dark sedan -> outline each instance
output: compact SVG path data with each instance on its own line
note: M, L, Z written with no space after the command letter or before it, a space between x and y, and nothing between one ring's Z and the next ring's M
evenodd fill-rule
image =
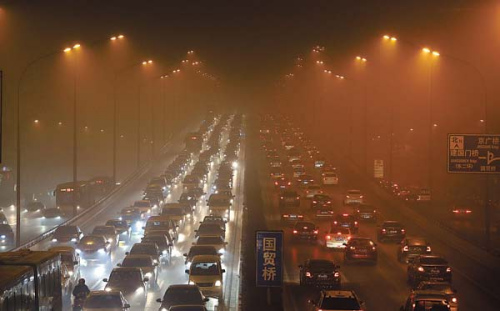
M356 237L351 239L346 243L345 247L344 262L349 263L355 261L369 261L375 264L378 259L378 253L376 244L369 238Z
M377 236L377 240L380 242L387 241L385 240L390 240L399 242L406 237L406 232L402 224L397 221L384 221L382 225L378 228Z
M452 276L451 269L448 263L445 259L440 256L432 255L422 255L416 257L411 260L408 266L407 271L408 277L408 281L412 286L416 286L422 281L438 281L451 282Z
M319 230L317 226L313 223L311 222L300 221L294 224L292 231L292 238L294 241L301 240L312 240L316 241L318 237Z
M304 265L299 265L300 273L300 285L305 286L314 286L322 288L327 288L340 289L341 285L341 279L339 270L339 266L334 264L334 262L329 260L323 259L310 259L305 261Z

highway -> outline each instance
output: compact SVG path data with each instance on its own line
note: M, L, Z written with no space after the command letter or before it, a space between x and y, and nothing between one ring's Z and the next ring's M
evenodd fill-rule
M245 167L244 162L245 146L243 140L239 154L240 159L233 183L233 192L235 196L230 216L230 220L226 226L226 240L228 244L222 260L223 268L227 270L224 276L224 299L219 301L211 298L207 305L208 310L235 310L238 302L239 290L239 274L241 238L241 217L243 202L243 187ZM130 310L158 310L160 304L155 300L161 298L170 284L187 284L188 276L185 272L184 253L188 252L191 245L194 241L194 235L199 223L207 213L206 200L212 191L210 185L214 180L220 159L216 160L212 165L208 179L204 186L205 194L199 201L194 216L179 228L179 238L174 245L171 262L162 268L158 278L160 289L149 291L145 308L134 307ZM173 141L164 157L154 162L150 169L136 180L122 188L101 206L98 212L77 222L84 234L89 234L95 226L103 224L109 219L117 218L118 212L123 208L142 198L142 192L149 180L154 176L158 176L184 147L183 141L184 131ZM82 263L82 277L85 278L91 290L102 290L106 284L101 280L108 277L113 267L122 262L125 254L134 243L140 242L142 231L136 234L126 243L122 244L112 253L110 262L102 263ZM174 186L167 199L167 203L177 201L182 192L181 181ZM48 249L53 244L50 240L46 240L31 249ZM222 136L221 142L227 141L227 133ZM198 157L194 157L191 164L195 164ZM65 309L69 308L66 301Z
M308 218L320 226L320 237L318 243L302 242L295 243L290 240L291 228L280 223L281 210L278 205L278 193L269 177L267 159L262 155L259 161L260 182L264 204L264 210L267 229L282 229L285 233L285 267L284 310L306 310L308 299L316 299L314 290L301 287L298 283L299 277L298 265L311 258L328 258L341 266L343 289L353 289L366 304L367 310L398 310L404 303L410 292L410 287L407 282L406 265L398 261L396 255L397 243L378 243L378 264L374 266L362 264L345 265L343 261L343 252L327 250L324 245L325 232L330 226L328 221L317 221L309 210L309 200L301 199L301 208ZM437 229L430 224L426 226L419 226L401 210L401 204L390 197L383 197L375 187L367 182L347 164L338 163L340 181L338 186L323 187L323 191L334 198L334 208L336 213L353 212L352 207L344 206L342 202L347 189L360 189L367 197L367 203L374 205L379 211L378 223L387 219L401 221L406 227L408 236L423 236L431 242L434 253L443 255L450 263L453 273L453 287L457 289L460 310L497 310L500 302L500 288L494 280L500 276L498 267L488 267L479 263L457 248L453 240L447 240L447 235L436 236ZM371 237L376 242L376 223L361 223L358 236ZM319 178L318 173L309 161L305 170ZM286 171L287 177L292 173L289 166Z

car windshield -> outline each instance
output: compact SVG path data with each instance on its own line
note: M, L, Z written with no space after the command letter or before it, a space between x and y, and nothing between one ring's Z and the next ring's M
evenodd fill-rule
M450 285L446 283L442 283L436 284L437 283L432 283L424 284L426 283L421 283L421 286L420 284L419 289L426 290L436 290L440 291L451 292L452 290Z
M140 244L135 244L132 248L130 252L132 254L155 254L156 252L154 245Z
M298 229L314 229L316 227L315 224L308 222L298 222L295 224L295 228Z
M98 227L96 227L92 232L92 234L100 235L101 234L106 235L110 235L115 234L115 232L114 228Z
M344 235L346 234L350 234L350 232L348 228L332 228L330 232L332 234L337 234L339 233Z
M130 282L142 282L141 275L140 271L138 270L115 270L113 271L112 271L109 279L109 283L121 283L126 284Z
M98 309L111 308L122 308L122 301L119 295L91 295L85 300L84 307L85 308L94 308Z
M134 203L134 206L137 207L150 207L150 205L151 205L149 201L138 201Z
M330 200L330 197L327 195L315 195L314 199L317 200L322 201L326 201Z
M169 288L165 293L163 300L167 302L172 305L180 303L197 304L204 304L202 297L200 293L197 289L193 288L185 288L179 287L181 288Z
M336 177L337 175L333 173L325 173L324 176L327 177Z
M197 244L222 244L223 242L221 237L200 237L197 242Z
M402 225L400 223L394 222L387 222L383 224L383 227L390 228L402 228Z
M125 257L122 264L123 267L147 267L152 265L152 263L151 258L147 257L135 257L131 258L129 257Z
M108 226L119 227L127 227L128 225L126 221L121 221L115 220L106 222L107 227Z
M54 234L59 234L63 235L68 234L77 234L78 232L76 228L77 227L67 226L62 226L57 228Z
M214 262L200 262L196 263L192 263L190 273L192 275L219 275L220 273L218 265L218 263Z
M294 197L298 196L297 192L295 191L285 191L283 194L283 196L290 197Z
M217 224L201 224L198 230L199 231L205 231L203 232L212 231L221 231L221 227Z
M423 257L420 259L420 263L422 264L431 265L446 265L448 264L446 260L442 258L438 257Z
M162 215L184 215L184 210L181 208L164 208L162 211Z
M320 307L322 308L320 309L333 310L360 310L360 305L357 300L353 298L335 297L325 297L322 302Z
M361 192L358 190L349 190L348 193L350 195L360 195Z
M359 209L360 212L372 212L376 209L374 207L370 206L360 206Z

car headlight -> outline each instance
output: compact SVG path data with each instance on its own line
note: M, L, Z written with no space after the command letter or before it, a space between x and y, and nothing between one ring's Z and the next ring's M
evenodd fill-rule
M145 277L150 278L152 277L152 273L150 272L149 272L145 274Z
M225 250L226 249L223 248L219 249L219 253L222 254L226 253L225 252Z
M168 251L167 250L163 250L162 253L165 257L168 253Z
M156 264L158 263L158 260L154 259L153 258L153 263Z
M5 239L6 237L6 235L1 235L0 238Z
M138 294L142 294L144 292L144 288L142 287L140 287L136 289L135 293Z
M161 311L169 311L165 308L161 308Z
M454 303L457 303L457 299L458 298L454 297L450 300Z
M135 224L136 229L142 229L143 225L143 222L141 221L137 221Z
M107 242L112 243L113 242L113 238L109 238L107 241Z
M215 286L218 287L220 287L221 286L221 282L222 281L218 280L215 282Z
M190 280L189 283L189 285L196 285L195 282L194 282Z
M71 242L76 242L77 240L77 238L73 238L72 237Z
M57 240L58 239L54 238L53 237L52 242L57 242Z
M112 289L108 287L107 286L104 290L107 292L110 292Z
M121 216L117 218L120 220L121 222L123 219Z
M77 249L74 250L78 253L81 253L81 250L77 248Z

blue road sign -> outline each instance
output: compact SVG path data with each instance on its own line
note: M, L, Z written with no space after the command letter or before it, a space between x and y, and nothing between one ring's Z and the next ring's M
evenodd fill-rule
M263 287L281 287L283 284L283 231L256 231L256 286Z
M500 174L500 135L490 134L448 134L448 173L468 173L491 174Z

